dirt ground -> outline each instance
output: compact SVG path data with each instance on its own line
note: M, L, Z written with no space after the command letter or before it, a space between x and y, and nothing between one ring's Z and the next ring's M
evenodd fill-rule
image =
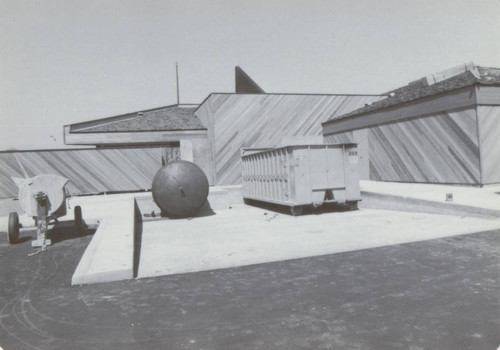
M5 233L0 233L0 346L5 350L40 349L328 349L497 349L500 344L500 231L494 231L329 255L242 267L86 286L70 286L71 275L92 236L74 237L70 229L64 227L55 232L54 245L45 252L29 257L32 250L28 239L13 246L8 245Z

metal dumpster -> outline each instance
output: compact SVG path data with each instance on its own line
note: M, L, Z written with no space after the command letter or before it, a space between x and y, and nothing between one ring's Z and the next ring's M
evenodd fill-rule
M255 151L248 149L242 150L242 156L243 170L242 174L243 186L243 196L246 201L254 200L289 206L293 215L300 215L303 206L311 205L315 207L328 203L348 204L351 209L357 209L357 202L361 200L359 181L357 144L325 144L321 145L299 145Z

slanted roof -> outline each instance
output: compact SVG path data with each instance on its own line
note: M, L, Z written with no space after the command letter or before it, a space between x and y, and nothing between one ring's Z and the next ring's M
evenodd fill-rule
M483 67L475 66L469 67L465 66L465 71L454 76L433 82L434 75L420 79L410 83L406 86L393 90L387 93L388 97L348 113L332 119L337 120L347 118L374 111L406 103L427 97L470 86L477 84L482 85L495 85L500 86L500 68Z
M173 131L194 130L206 130L206 128L194 113L198 106L189 106L175 105L125 114L119 116L70 125L70 133L102 133L125 132Z

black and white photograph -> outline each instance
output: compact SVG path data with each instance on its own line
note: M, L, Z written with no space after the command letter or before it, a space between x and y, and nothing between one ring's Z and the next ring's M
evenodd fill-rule
M397 350L500 350L500 0L0 0L0 350Z

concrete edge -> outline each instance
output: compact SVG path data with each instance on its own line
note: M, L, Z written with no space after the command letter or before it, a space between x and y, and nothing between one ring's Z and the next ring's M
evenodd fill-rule
M72 276L71 285L78 285L108 282L131 279L134 277L134 259L135 249L137 205L135 197L124 205L126 210L122 212L123 215L104 217L87 248L81 258L76 269ZM114 252L110 257L110 251Z
M401 211L422 212L437 214L443 214L463 216L464 215L485 218L500 218L500 210L491 209L448 202L439 202L428 200L382 193L369 191L361 191L363 201L359 202L361 208L380 209L397 210Z

